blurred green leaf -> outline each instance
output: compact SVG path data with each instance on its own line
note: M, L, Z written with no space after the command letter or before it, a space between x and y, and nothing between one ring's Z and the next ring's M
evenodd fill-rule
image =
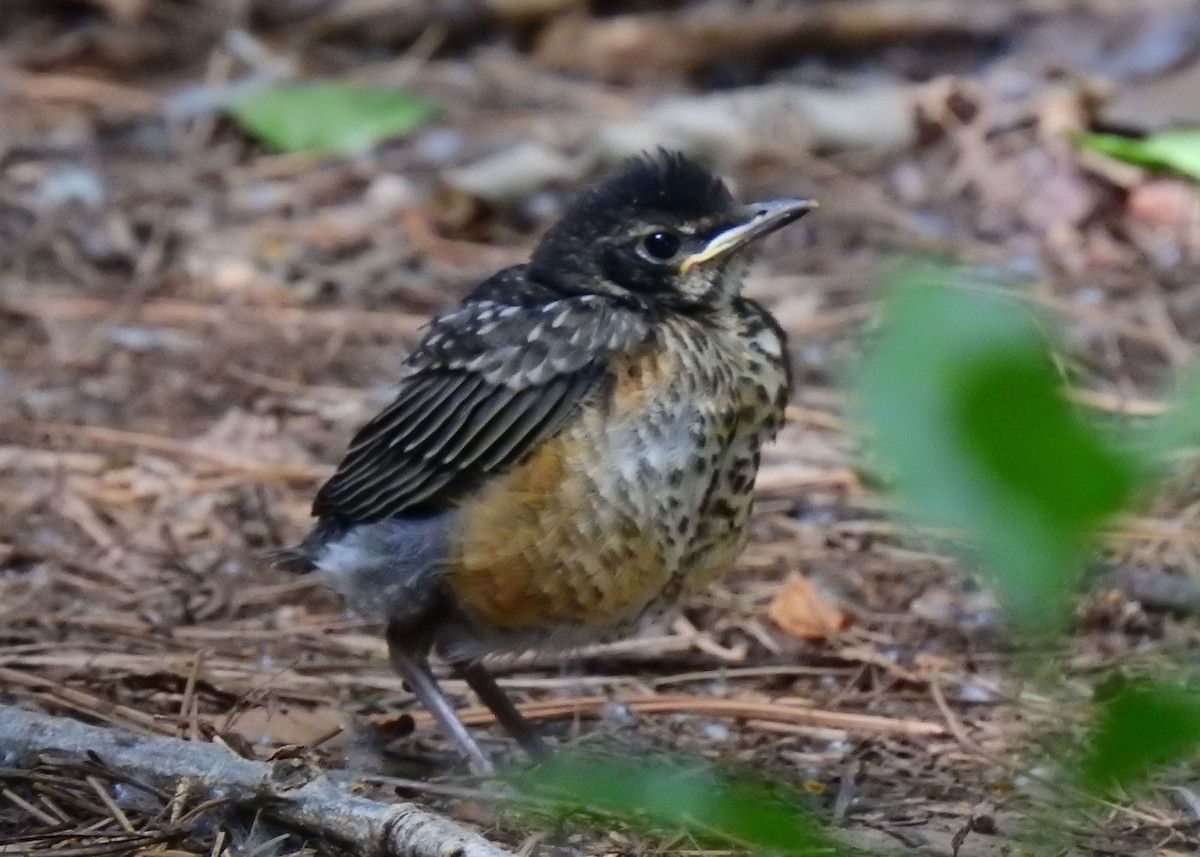
M629 825L652 829L685 830L700 841L748 848L759 853L819 855L845 854L801 806L802 796L776 784L720 773L710 768L687 767L667 760L618 759L561 755L515 776L512 783L525 795L551 801L563 817L579 812L608 814Z
M957 413L952 414L965 447L983 467L988 477L1028 505L1036 507L1048 524L1063 533L1080 533L1123 506L1130 494L1132 469L1124 467L1095 430L1088 426L1060 392L1060 378L1044 349L1016 345L974 355L952 380L956 384L949 394Z
M1185 452L1193 454L1200 443L1200 367L1194 366L1182 373L1177 383L1171 406L1161 415L1138 422L1135 430L1131 434L1137 444L1137 451L1143 457L1152 476L1161 478L1169 475L1178 467L1178 457Z
M1064 399L1059 378L1035 316L1014 302L978 289L968 289L967 275L924 265L907 268L895 277L882 331L866 352L859 385L861 406L881 459L895 474L895 487L907 511L923 524L960 531L980 556L1007 608L1029 630L1051 630L1064 618L1092 530L1130 500L1138 470L1132 457L1118 451Z
M1141 139L1109 134L1089 134L1081 136L1080 141L1083 146L1127 162L1150 167L1170 169L1200 180L1200 129L1176 129L1157 133Z
M227 109L241 127L270 147L285 152L311 151L319 153L352 153L366 150L383 140L409 133L428 123L438 112L435 104L402 91L320 81L301 83L287 83L254 90L234 100Z
M1102 702L1102 708L1094 723L1089 750L1081 769L1082 784L1093 791L1104 792L1117 785L1127 789L1143 780L1159 765L1178 761L1195 753L1200 746L1200 695L1177 688L1136 681L1127 685Z

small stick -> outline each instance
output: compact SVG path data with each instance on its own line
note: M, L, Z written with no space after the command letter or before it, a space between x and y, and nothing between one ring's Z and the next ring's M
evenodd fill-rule
M646 714L665 713L687 713L721 717L788 723L845 730L851 732L913 736L937 736L946 734L946 729L942 724L856 713L824 710L804 706L687 696L647 696L617 700L633 711ZM597 717L611 701L610 697L595 696L527 703L516 706L522 715L531 720L560 720L580 716ZM465 725L485 725L495 722L495 714L485 707L461 710L457 715ZM423 711L412 715L419 728L433 725L433 719Z

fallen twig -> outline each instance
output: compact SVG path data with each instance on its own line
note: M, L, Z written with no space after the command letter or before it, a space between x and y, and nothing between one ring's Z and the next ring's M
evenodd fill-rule
M426 324L426 316L408 313L342 309L334 310L314 310L292 307L242 305L233 306L172 299L157 299L144 301L133 309L132 317L144 323L185 326L244 324L273 324L285 328L310 327L321 329L349 329L374 333L413 335ZM120 307L110 300L58 295L40 295L33 297L4 297L3 304L5 309L40 319L55 321L88 321L108 315Z
M47 73L31 74L9 71L0 78L0 84L19 97L32 101L47 102L61 102L84 105L116 112L129 116L141 116L156 115L162 106L161 99L152 92L124 84L101 80L95 77L62 73Z
M692 73L718 63L782 51L828 50L831 46L855 48L926 38L935 35L981 38L1011 33L1017 22L1035 15L1061 14L1073 4L1068 0L1028 0L998 4L965 3L939 0L846 0L813 4L759 4L748 7L720 2L685 4L678 10L630 13L612 16L561 15L554 19L539 38L535 52L542 61L555 69L615 80L660 79L664 76ZM1092 0L1088 13L1102 15L1124 10L1126 5L1106 0L1100 4Z
M83 426L43 422L14 422L0 424L0 428L61 438L77 439L101 445L128 447L198 461L216 468L239 473L262 482L277 482L309 484L328 477L332 471L327 467L280 463L263 463L244 457L206 448L195 442L100 426Z
M620 704L638 713L683 713L838 729L850 732L912 736L936 736L945 734L946 729L942 724L906 719L856 713L825 710L782 702L763 702L676 695L621 698ZM524 716L532 720L550 720L598 716L611 699L605 696L593 696L522 704L518 706ZM493 722L495 718L490 710L482 707L459 710L459 716L467 725L485 725ZM418 728L431 728L434 722L428 713L420 712L412 716Z
M357 853L379 857L504 857L508 853L454 822L408 803L387 804L352 795L329 780L324 774L294 758L265 763L238 758L217 745L162 737L145 737L120 730L99 728L68 719L44 715L0 704L0 756L21 760L43 753L83 756L94 754L129 777L172 788L187 781L193 789L218 790L231 801L254 806L277 821L351 846Z

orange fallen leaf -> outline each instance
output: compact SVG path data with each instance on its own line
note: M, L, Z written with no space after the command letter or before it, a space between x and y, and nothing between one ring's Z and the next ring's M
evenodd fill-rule
M1146 181L1132 188L1127 197L1126 208L1131 217L1154 226L1181 227L1195 221L1200 214L1200 198L1193 182L1183 180L1160 179Z
M254 744L261 742L307 746L318 743L323 743L343 730L347 719L344 712L333 706L321 705L311 708L295 705L273 707L256 706L241 713L227 731Z
M794 574L784 583L767 609L768 616L786 633L805 640L818 641L828 639L849 625L849 619L846 614L833 604L803 575Z

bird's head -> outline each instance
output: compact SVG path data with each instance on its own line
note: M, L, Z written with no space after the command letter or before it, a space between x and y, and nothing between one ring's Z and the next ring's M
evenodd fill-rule
M783 199L741 206L717 176L684 155L665 152L630 160L612 176L582 195L543 237L533 253L529 273L535 279L568 291L599 293L682 309L721 305L739 293L750 249L760 238L802 217L818 204L810 199Z

